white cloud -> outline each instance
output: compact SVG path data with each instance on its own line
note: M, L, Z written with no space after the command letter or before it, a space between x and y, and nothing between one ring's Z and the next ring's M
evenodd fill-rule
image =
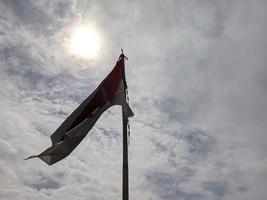
M262 0L254 2L221 0L223 1L147 1L143 2L75 1L4 1L0 2L0 77L1 81L0 114L0 187L0 199L117 199L121 197L121 136L120 107L114 107L102 116L92 131L72 154L64 160L50 167L37 159L28 161L22 160L29 155L40 152L50 145L49 136L67 116L99 83L115 63L116 59L122 47L129 59L126 63L130 100L136 116L131 120L131 142L129 151L130 163L130 197L134 199L245 199L265 199L266 177L267 172L265 155L266 149L265 131L266 127L266 38L266 3ZM106 45L99 60L89 62L69 56L64 49L72 24L78 20L94 22L102 32Z

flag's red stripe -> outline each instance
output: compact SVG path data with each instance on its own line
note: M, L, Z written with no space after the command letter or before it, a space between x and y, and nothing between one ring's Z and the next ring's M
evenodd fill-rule
M87 117L94 114L95 109L96 109L105 105L108 101L110 102L114 98L115 92L116 92L120 82L123 78L122 71L124 66L123 65L122 60L119 60L114 68L110 73L102 82L98 87L95 95L93 98L78 116L68 130L69 131L80 123Z

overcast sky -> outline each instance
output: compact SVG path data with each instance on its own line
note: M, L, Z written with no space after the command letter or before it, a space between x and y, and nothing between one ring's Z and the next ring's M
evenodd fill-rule
M50 167L38 159L22 160L30 155L38 154L51 145L50 136L63 121L94 89L114 66L122 48L129 58L126 62L126 72L129 89L130 103L135 115L131 120L131 134L129 150L130 178L130 200L241 200L248 199L265 200L267 184L267 55L267 0L148 0L144 1L72 0L0 0L0 180L0 200L54 200L59 199L70 200L109 200L121 198L122 134L120 106L116 106L106 111L88 135L70 156ZM69 54L66 48L73 28L76 23L92 23L97 30L102 40L97 58L85 59Z

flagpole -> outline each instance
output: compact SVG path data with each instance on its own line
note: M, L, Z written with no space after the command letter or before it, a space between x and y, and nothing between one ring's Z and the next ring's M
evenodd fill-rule
M127 130L128 119L125 115L123 111L122 110L123 124L123 170L122 187L122 200L129 200L129 184L128 175L129 177L128 170L128 147Z
M129 180L128 161L128 129L127 131L128 123L128 119L123 110L122 108L122 114L123 132L123 162L122 171L123 169L122 176L122 200L129 200ZM121 49L122 54L123 72L125 89L125 94L127 94L126 89L127 91L127 86L125 74L125 67L124 69L125 64L124 61L125 57L123 53L123 49ZM127 96L124 97L126 98L125 100L127 101Z

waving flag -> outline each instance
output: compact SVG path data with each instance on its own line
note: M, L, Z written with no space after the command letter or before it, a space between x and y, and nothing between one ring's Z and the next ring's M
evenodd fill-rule
M88 133L105 110L114 105L122 105L123 113L126 118L130 117L134 115L127 102L127 86L125 76L124 56L125 55L121 54L114 68L109 74L100 84L91 95L88 96L70 115L58 128L51 136L52 146L40 154L39 155L31 156L27 159L38 157L49 165L51 165L61 160L70 154L79 144L82 140Z

